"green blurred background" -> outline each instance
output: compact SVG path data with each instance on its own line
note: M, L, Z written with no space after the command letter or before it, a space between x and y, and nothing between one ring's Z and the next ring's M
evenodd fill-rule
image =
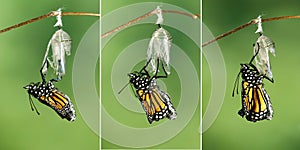
M109 114L113 119L123 125L128 127L145 129L157 126L167 121L171 123L174 122L167 119L162 120L158 122L153 122L150 126L147 120L145 113L137 113L127 109L120 104L117 99L114 91L119 91L122 87L115 87L118 89L113 89L112 80L112 72L113 64L124 48L139 40L145 39L149 39L157 27L155 24L156 16L152 16L153 23L146 23L137 25L133 25L121 31L117 32L115 36L102 48L102 73L101 98L102 106ZM166 142L158 145L152 146L146 148L153 149L200 149L200 136L199 132L200 122L200 106L199 102L197 108L191 120L184 129L173 138ZM200 13L200 1L191 0L185 1L155 0L102 0L101 4L102 6L102 12L101 13L103 17L108 14L117 9L131 4L147 2L158 2L162 9L165 9L164 5L169 4L178 6L191 12L192 13ZM191 60L197 70L197 76L200 77L200 49L187 37L178 30L167 26L163 27L168 30L173 38L172 42L184 50L184 51ZM170 76L166 79L162 79L164 86L168 87L168 93L171 97L173 103L176 108L179 103L181 89L178 75L173 67ZM123 147L117 144L114 144L102 138L101 143L101 148L106 149L114 148L117 149L127 149L132 147ZM125 90L120 95L130 94L132 98L121 100L132 101L140 104L138 98L134 97L130 87L128 86L129 91ZM135 66L132 66L132 70L128 70L127 73L141 69L145 62L146 61L142 61ZM119 22L116 19L114 24L106 24L103 20L102 29L109 26L111 28L116 27ZM118 82L126 84L129 80L127 74L124 73L123 77L118 79ZM133 15L128 13L133 13L136 17L145 14L132 11L121 15ZM148 10L144 8L139 8L147 12L153 10L158 5L154 5L154 7ZM126 137L131 139L138 138L144 138L151 135L145 135L142 137ZM157 135L153 138L159 138L163 134L169 134L162 132ZM147 45L140 51L144 51L144 55L146 55ZM184 99L181 103L189 103L190 99ZM120 138L126 136L121 134L115 136ZM115 130L113 124L109 130ZM142 109L140 105L135 109L139 110ZM109 30L102 30L102 34ZM175 58L178 59L172 61L180 61L180 58ZM178 117L186 117L179 114L178 114ZM130 59L135 59L134 55ZM169 20L165 18L166 23ZM124 17L120 16L121 20ZM172 47L171 49L171 56L172 54ZM182 25L185 25L183 21ZM104 122L102 119L102 125Z
M34 102L41 114L39 116L34 112L31 111L28 99L28 93L22 88L30 82L36 82L41 80L39 72L48 42L52 35L56 30L53 26L56 21L55 17L44 19L2 34L0 36L0 49L1 53L0 58L1 105L0 114L1 121L0 126L0 149L37 150L43 149L45 150L90 149L92 150L99 149L99 136L91 131L82 119L73 96L72 85L72 69L73 59L80 40L86 31L92 24L98 20L98 17L80 16L65 16L63 19L63 29L69 33L72 39L72 55L67 58L67 72L62 81L56 84L58 88L69 96L76 110L77 119L73 122L69 122L60 118L52 109L40 103L34 98ZM11 1L1 1L0 17L1 22L0 27L1 29L44 14L62 7L64 12L86 12L99 13L100 0L89 0L85 1L73 0L55 0L49 1L31 0L27 1L11 0ZM49 76L54 75L50 73Z
M284 149L293 150L300 149L300 116L299 118L300 111L299 107L300 101L298 94L300 80L299 76L300 72L299 67L300 62L299 39L300 32L299 27L300 23L300 19L291 19L263 23L264 34L269 37L275 42L276 48L276 57L270 56L273 74L275 81L274 85L264 80L266 90L270 96L274 111L274 116L272 121L262 121L254 123L246 121L246 119L239 116L237 112L241 107L241 99L240 95L231 97L233 85L240 68L240 63L248 63L253 53L252 45L258 36L254 33L257 29L256 25L251 26L229 36L219 41L218 43L224 56L227 74L227 81L225 98L220 112L215 122L203 135L203 150L221 150L228 149L233 150L237 149L246 150L257 150L270 149L277 150ZM259 15L264 15L261 17L266 18L289 15L300 15L300 1L294 0L276 1L263 1L259 0L245 1L232 0L228 1L210 0L203 0L203 23L208 26L214 35L216 36L247 22ZM209 97L211 85L210 72L206 59L204 57L203 62L203 112L205 112Z
M240 68L240 63L248 62L252 53L252 46L258 35L254 34L257 26L250 26L217 42L221 48L225 61L227 76L227 81L225 99L220 112L215 122L203 135L203 150L232 149L300 149L300 122L298 106L300 102L297 96L299 79L298 77L300 72L298 68L300 63L297 41L300 33L298 29L300 21L295 19L263 23L264 33L276 42L276 57L270 56L275 81L274 85L265 80L265 87L271 98L274 110L274 120L254 123L249 122L239 116L236 112L241 108L240 95L232 98L231 94L233 87L233 83ZM99 149L99 140L97 135L91 131L81 118L79 111L77 111L77 121L70 123L60 118L54 111L35 100L36 105L41 113L40 117L30 110L27 93L22 87L32 81L35 82L40 81L39 70L48 41L55 31L53 25L57 20L53 17L33 23L0 35L1 54L0 63L2 91L2 107L0 111L1 124L0 149ZM279 1L241 1L233 0L229 1L206 0L203 4L203 21L210 29L214 35L218 35L261 15L265 18L287 15L298 15L300 2L295 0ZM95 0L83 1L74 0L54 1L43 1L33 0L24 2L14 0L1 3L1 20L0 29L47 13L62 6L67 11L99 12L99 1ZM73 98L71 68L76 48L85 32L98 18L96 17L69 16L63 17L64 29L71 35L73 42L72 56L67 57L67 73L62 81L55 85L70 97L76 108L76 102ZM119 33L114 40L116 45L111 44L106 47L107 50L116 50L107 52L103 64L109 64L118 54L122 48L139 39L148 38L149 32L155 30L155 26L147 24L130 27ZM200 140L199 134L194 130L199 131L199 117L200 111L199 106L190 124L178 135L166 143L150 148L199 148L199 142L192 142ZM134 122L142 122L136 125L130 120L123 119L133 112L118 109L122 106L117 106L110 110L111 115L129 125L140 127L148 127L146 118L143 113L135 118ZM203 112L205 112L209 97L211 84L208 64L204 57L203 64ZM102 11L103 15L120 7L137 2L136 0L102 0ZM199 12L199 1L150 1L153 2L161 2L176 5L192 12ZM187 39L179 40L181 33L174 29L166 27L173 36L173 42L185 49L195 49L193 43ZM102 148L125 148L113 144L105 140L101 140ZM186 51L187 55L191 57L196 67L198 59L194 57L197 53ZM109 65L103 68L103 78L110 76ZM169 87L179 85L165 79L165 85ZM175 99L180 96L176 90L168 93ZM106 104L117 105L113 98L108 96L104 97L111 101ZM167 79L177 79L176 73ZM108 83L103 83L102 87L110 87ZM142 34L132 33L137 30ZM141 68L142 63L134 68ZM176 107L179 102L173 101ZM139 2L150 2L145 0Z

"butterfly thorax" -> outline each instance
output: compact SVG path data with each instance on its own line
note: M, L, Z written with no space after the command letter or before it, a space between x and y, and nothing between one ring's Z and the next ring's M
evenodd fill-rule
M242 80L245 82L247 82L251 85L249 86L254 86L262 84L263 80L263 78L264 76L260 74L258 70L256 68L252 68L252 67L246 64L241 64L241 66L242 66L240 71L242 75Z
M157 85L156 86L156 82L155 78L150 78L150 76L146 74L139 74L135 72L133 73L128 74L128 75L130 78L130 82L134 87L135 89L140 90L146 90L146 92L151 92L151 90L155 88Z
M52 93L50 92L55 88L52 82L45 83L45 82L39 82L35 83L31 83L25 87L27 89L28 93L35 97L36 98L40 98L38 97L44 96L46 97L51 96Z

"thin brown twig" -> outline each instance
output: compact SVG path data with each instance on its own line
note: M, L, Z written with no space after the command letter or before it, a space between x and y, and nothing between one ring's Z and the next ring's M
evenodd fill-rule
M28 20L15 25L9 27L4 29L0 30L0 34L17 28L34 22L47 18L53 16L57 16L58 14L53 11L50 12L44 15ZM60 15L65 16L72 16L70 15L75 16L98 16L99 18L100 14L95 13L79 12L64 12Z
M64 12L63 11L62 16L91 16L100 17L100 14L96 13L82 12Z
M128 22L113 29L101 35L101 38L107 37L109 35L120 30L129 26L132 24L133 24L141 20L150 16L151 16L156 13L156 10L152 10L154 11L151 11L147 13L132 20L131 20Z
M202 47L204 47L214 42L227 36L244 28L250 25L255 24L255 21L252 20L247 23L233 29L227 32L222 34L211 40L203 44L202 43Z
M173 10L162 10L163 13L172 13L184 15L190 17L194 19L200 18L200 14L192 14L184 12Z
M202 47L204 47L225 37L231 34L240 30L249 26L253 24L257 24L257 19L252 19L252 20L246 23L231 30L227 32L222 34L211 40L202 44ZM277 17L262 19L262 22L274 21L276 20L293 19L299 19L300 17L300 16L279 16L281 17Z
M101 35L101 38L104 38L112 34L113 33L123 29L141 20L151 16L157 13L157 10L152 10L154 11L151 11L130 21L111 30ZM190 17L193 17L191 18L196 19L200 17L200 15L199 14L193 15L195 14L191 14L184 12L173 10L162 10L163 13L173 13L183 15Z

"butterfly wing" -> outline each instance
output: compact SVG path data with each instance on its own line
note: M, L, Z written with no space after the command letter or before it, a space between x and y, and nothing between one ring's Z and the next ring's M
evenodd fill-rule
M166 117L171 120L172 120L176 119L177 115L175 108L174 108L170 98L168 94L161 90L158 90L158 91L160 94L162 98L166 103L167 110L166 113Z
M41 84L40 82L36 83L32 83L24 87L26 89L27 89L28 94L31 95L36 98L42 103L50 107L57 112L57 114L63 118L65 118L70 121L74 121L76 119L75 115L75 111L69 97L61 92L56 88L54 86L50 80L47 84L43 82ZM30 101L32 105L34 103Z
M154 90L147 92L147 90L138 90L138 95L144 110L146 113L148 120L150 124L155 120L156 121L158 121L166 116L165 109L166 111L166 106L165 102L157 91L158 90Z
M171 120L174 120L176 117L176 113L174 108L171 102L170 101L170 97L165 93L157 88L155 88L148 92L147 92L144 90L138 90L137 93L141 102L143 108L146 113L148 120L150 124L154 121L158 121L166 117Z
M76 118L75 114L75 110L72 103L71 102L69 97L56 89L51 92L51 93L46 99L48 106L49 106L56 111L59 116L64 119L65 118L69 121L74 121Z
M136 90L136 95L139 99L144 110L146 112L147 118L150 124L154 121L158 121L166 117L171 120L175 119L176 117L176 113L169 96L164 92L160 90L156 82L156 81L155 77L150 78L149 73L145 70L144 69L145 73L138 72L134 72L129 74L130 79L129 83L130 82Z
M273 115L273 112L271 104L270 99L262 84L255 85L251 85L247 82L243 81L242 84L242 108L239 112L238 114L243 117L244 115L248 121L254 122L266 119L271 120Z

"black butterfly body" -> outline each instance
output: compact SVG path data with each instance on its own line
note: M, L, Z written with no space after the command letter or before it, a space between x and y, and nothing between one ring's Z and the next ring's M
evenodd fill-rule
M176 111L172 104L171 100L168 94L163 91L159 89L159 87L156 82L157 75L151 77L145 69L142 69L146 72L139 71L141 72L134 72L127 75L130 77L130 83L132 84L135 89L136 95L139 99L147 116L148 120L150 124L154 121L158 121L161 119L165 118L165 117L171 120L174 120L177 116Z
M271 120L273 116L273 110L269 95L267 93L264 87L263 79L266 79L273 83L274 81L275 80L271 79L264 75L260 73L256 66L252 64L252 62L260 50L258 49L248 64L241 64L241 68L239 73L234 84L234 88L233 91L232 96L234 96L234 92L237 85L240 74L241 74L242 82L241 96L242 100L242 107L238 112L239 115L246 118L249 121L254 122L266 119ZM238 89L237 92L238 94Z
M43 81L44 82L31 83L23 88L27 89L27 91L29 95L29 100L33 111L33 106L35 107L31 98L31 96L35 97L37 99L42 103L52 108L61 118L66 119L69 121L73 121L76 119L75 115L75 111L69 97L57 89L52 82L52 81L47 82ZM36 110L38 114L40 113Z
M241 64L241 68L240 72L242 75L242 95L241 93L242 101L242 108L243 109L239 110L238 114L243 117L245 116L248 121L254 122L266 119L271 120L273 116L273 109L271 103L270 98L266 91L264 87L263 80L265 77L264 75L260 74L256 67L252 64Z

